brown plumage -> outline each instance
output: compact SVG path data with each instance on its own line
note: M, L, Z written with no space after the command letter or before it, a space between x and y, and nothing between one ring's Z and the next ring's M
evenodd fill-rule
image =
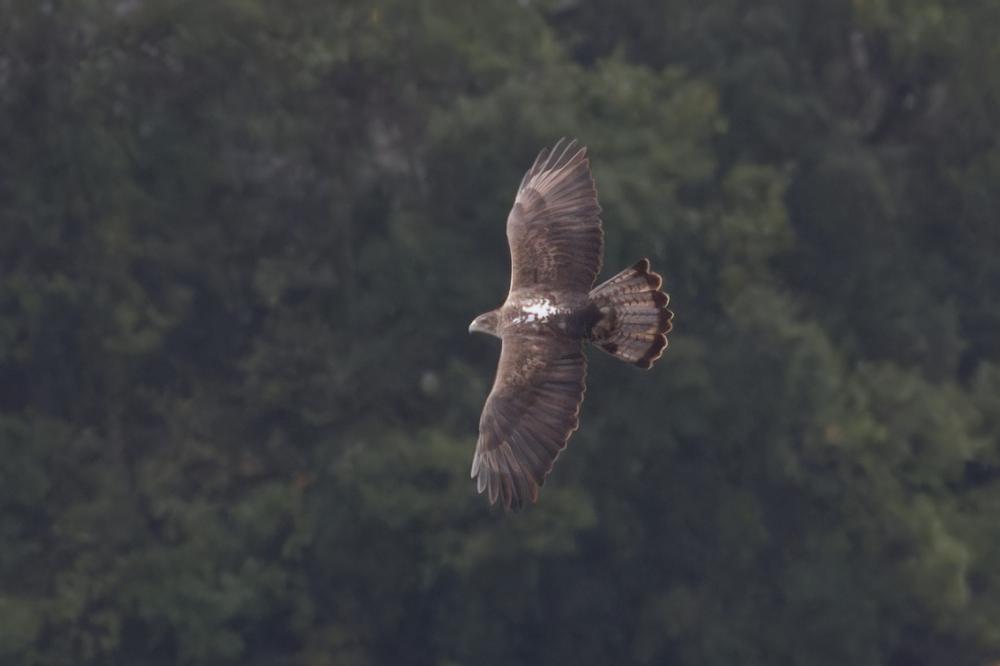
M666 308L669 298L661 289L662 281L645 258L593 289L593 283L602 263L603 239L597 195L585 148L560 140L551 151L543 149L522 180L506 225L512 261L511 286L504 305L475 319L468 330L489 333L503 339L497 374L480 420L480 432L471 472L479 491L509 510L537 500L538 492L578 423L585 387L586 361L582 351L585 340L612 355L642 368L650 368L664 351L673 314Z

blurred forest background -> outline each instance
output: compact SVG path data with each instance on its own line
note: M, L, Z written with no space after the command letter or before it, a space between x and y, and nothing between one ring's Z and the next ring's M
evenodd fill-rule
M626 0L360 1L0 0L0 665L351 665L670 664L698 666L988 665L1000 657L1000 4L992 0ZM512 517L488 508L468 478L479 415L500 351L496 340L466 334L470 319L502 301L509 277L504 223L517 183L539 149L563 135L577 136L591 151L607 231L606 275L646 255L664 275L678 317L670 349L648 374L594 351L581 427L534 508Z

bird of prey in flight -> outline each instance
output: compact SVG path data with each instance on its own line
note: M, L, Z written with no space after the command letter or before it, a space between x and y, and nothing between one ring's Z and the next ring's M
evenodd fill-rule
M509 294L501 307L476 317L468 329L501 337L502 345L496 377L480 418L479 436L471 470L479 493L486 492L491 505L499 500L507 510L537 501L539 489L579 423L579 412L585 390L586 361L582 349L587 341L615 357L648 370L664 351L673 315L667 307L668 295L661 290L662 280L645 258L596 287L592 286L602 266L603 238L597 194L585 147L561 140L550 150L543 149L520 183L506 226L512 266Z

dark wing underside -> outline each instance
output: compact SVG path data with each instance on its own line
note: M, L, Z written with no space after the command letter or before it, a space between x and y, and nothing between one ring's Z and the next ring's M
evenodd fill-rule
M509 335L504 337L496 379L481 416L479 437L471 471L479 492L486 492L492 505L499 499L506 508L518 508L529 501L536 502L539 489L571 434L578 426L578 416L585 389L586 363L582 353L582 341L561 337Z
M601 268L603 240L597 195L585 149L574 142L559 141L551 151L544 148L523 178L507 221L507 232L512 261L511 290L539 286L567 292L588 292Z

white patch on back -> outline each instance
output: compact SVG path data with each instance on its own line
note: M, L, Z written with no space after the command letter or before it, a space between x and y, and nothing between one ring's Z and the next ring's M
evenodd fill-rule
M521 309L529 315L534 315L539 318L546 318L559 311L548 299L537 299L530 302Z
M544 298L537 298L525 301L520 307L521 313L512 319L512 324L519 324L544 322L554 315L558 314L562 311L549 300Z

